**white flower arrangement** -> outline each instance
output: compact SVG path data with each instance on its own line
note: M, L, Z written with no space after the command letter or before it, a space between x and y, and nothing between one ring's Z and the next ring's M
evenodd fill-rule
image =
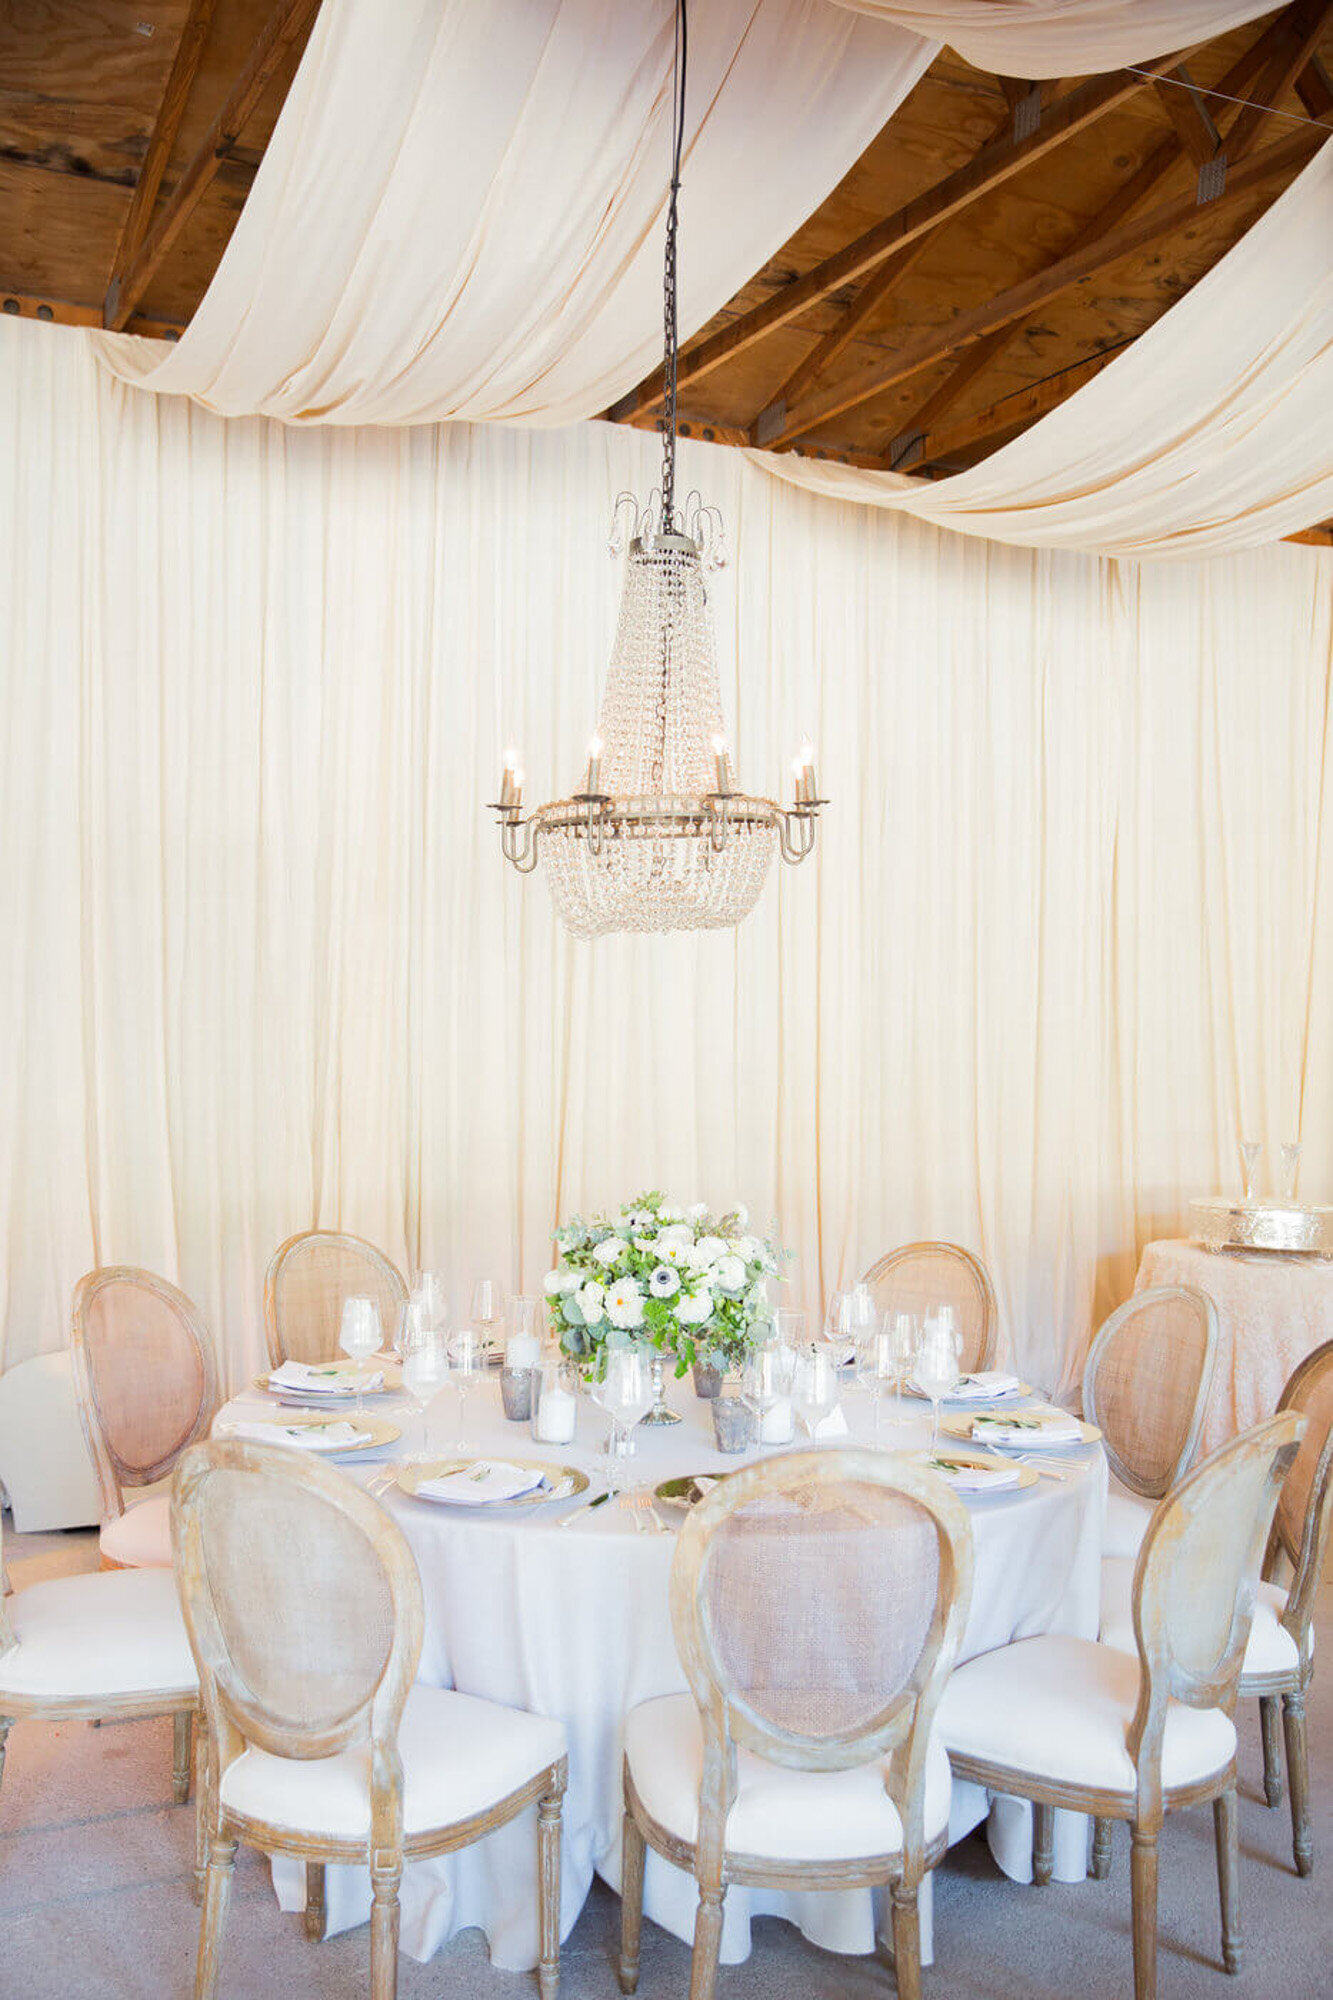
M544 1282L552 1327L564 1350L595 1374L604 1371L606 1346L630 1337L642 1338L674 1357L678 1376L698 1359L734 1366L758 1343L772 1318L767 1281L777 1276L785 1251L749 1232L747 1211L739 1206L717 1217L701 1202L686 1208L669 1204L655 1191L622 1206L618 1217L574 1218L554 1233L559 1260Z

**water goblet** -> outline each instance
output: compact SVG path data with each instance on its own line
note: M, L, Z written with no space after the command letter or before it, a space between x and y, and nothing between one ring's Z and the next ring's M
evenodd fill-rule
M344 1299L340 1325L340 1347L355 1363L362 1364L380 1350L382 1331L379 1307L375 1299L364 1296L352 1296ZM358 1365L356 1380L356 1411L359 1416L363 1411L364 1370Z
M402 1371L403 1388L412 1401L421 1425L421 1450L408 1456L410 1462L422 1462L430 1457L428 1405L449 1376L449 1359L445 1337L437 1330L415 1327L404 1349Z
M459 1431L458 1448L462 1453L471 1449L467 1435L466 1418L467 1397L472 1389L481 1381L485 1364L483 1341L475 1331L467 1328L453 1337L447 1347L449 1376L458 1398L459 1410Z
M877 1439L880 1432L884 1396L897 1375L897 1362L893 1335L888 1326L886 1314L885 1324L878 1329L862 1335L858 1342L856 1354L856 1370L858 1382L872 1399L874 1416L874 1431Z
M928 1316L915 1359L914 1379L932 1402L931 1450L937 1449L939 1440L940 1407L942 1400L955 1385L958 1378L959 1343L952 1324L952 1316L945 1308L939 1314Z
M608 1486L613 1495L620 1494L622 1461L628 1454L633 1430L653 1406L654 1396L650 1362L639 1347L628 1344L608 1350L605 1375L597 1390L597 1399L610 1420L611 1432L608 1447Z
M884 1328L889 1344L895 1397L900 1399L912 1374L918 1346L918 1331L915 1315L900 1310L885 1314Z
M836 1367L828 1343L817 1343L808 1347L798 1360L795 1373L793 1401L796 1412L805 1427L813 1446L819 1426L837 1407L839 1397Z
M834 1290L829 1300L824 1323L823 1337L825 1342L842 1352L855 1340L855 1303L853 1291L849 1288Z
M419 1270L413 1276L411 1296L419 1301L423 1328L433 1331L443 1328L447 1320L447 1302L442 1281L438 1273L427 1270Z

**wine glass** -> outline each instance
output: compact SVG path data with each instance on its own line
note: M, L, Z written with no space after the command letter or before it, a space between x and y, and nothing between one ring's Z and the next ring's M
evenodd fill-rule
M402 1378L404 1390L411 1399L421 1422L421 1451L412 1455L411 1463L429 1459L429 1423L427 1413L429 1403L449 1376L449 1359L446 1340L440 1331L416 1326L403 1351Z
M900 1310L885 1315L884 1331L889 1341L895 1398L902 1398L906 1383L912 1374L918 1346L918 1331L915 1315Z
M454 1336L447 1344L448 1371L459 1402L459 1427L458 1450L463 1453L471 1449L467 1435L466 1418L467 1396L481 1380L485 1364L485 1351L481 1337L474 1330L466 1329Z
M860 1337L856 1352L856 1371L859 1384L872 1397L874 1413L874 1429L877 1439L880 1432L883 1400L886 1391L894 1382L898 1369L894 1337L886 1314L884 1325Z
M816 1343L807 1347L797 1360L794 1381L794 1406L813 1444L820 1424L837 1408L839 1397L836 1366L828 1343Z
M366 1296L350 1296L344 1300L340 1326L340 1347L355 1362L361 1364L379 1351L382 1338L380 1312L377 1300ZM359 1416L363 1409L364 1372L359 1365L356 1380L357 1393L356 1409Z
M443 1328L447 1320L447 1301L441 1278L438 1273L427 1270L419 1270L413 1276L411 1296L419 1301L421 1307L422 1323L425 1330L434 1331Z
M752 1351L747 1357L742 1370L740 1398L756 1418L756 1442L769 1442L764 1437L765 1421L779 1404L790 1402L796 1363L796 1353L782 1342L772 1341Z
M654 1396L650 1363L639 1347L630 1344L607 1351L605 1376L598 1390L598 1400L612 1423L608 1450L608 1487L614 1493L619 1494L621 1462L628 1453L633 1429L653 1406Z
M824 1323L824 1341L838 1349L841 1354L855 1338L854 1294L851 1288L834 1290L829 1300Z
M1256 1170L1263 1151L1261 1142L1250 1140L1242 1140L1239 1145L1243 1177L1243 1198L1247 1203L1253 1199Z
M1282 1177L1281 1188L1283 1201L1294 1204L1302 1149L1300 1142L1288 1142L1281 1146Z
M492 1346L495 1333L503 1322L505 1302L503 1286L496 1280L484 1278L476 1283L473 1291L471 1317L472 1324L481 1337L483 1348Z
M941 1400L957 1383L960 1341L953 1327L952 1313L943 1308L939 1313L927 1317L915 1359L914 1376L918 1385L932 1401L931 1451L938 1447Z

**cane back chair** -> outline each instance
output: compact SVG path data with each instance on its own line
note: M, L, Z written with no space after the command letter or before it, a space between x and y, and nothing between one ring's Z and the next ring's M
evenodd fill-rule
M961 1246L940 1242L915 1242L890 1251L866 1272L864 1282L871 1287L879 1314L901 1310L919 1316L945 1305L952 1309L955 1328L961 1337L960 1370L969 1374L993 1367L998 1339L998 1313L993 1283L982 1261Z
M338 1358L343 1303L349 1296L371 1296L378 1304L385 1343L390 1342L409 1290L399 1270L377 1247L361 1237L341 1232L310 1230L289 1237L272 1257L265 1281L265 1324L270 1363L274 1368L287 1360L318 1364Z

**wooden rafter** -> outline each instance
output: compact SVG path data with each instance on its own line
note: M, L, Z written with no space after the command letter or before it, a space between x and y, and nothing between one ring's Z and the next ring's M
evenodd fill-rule
M1253 145L1255 137L1282 96L1292 88L1313 57L1323 30L1333 10L1330 0L1297 0L1276 23L1277 44L1255 88L1256 102L1243 107L1229 135L1226 148L1229 163Z
M1184 149L1197 165L1203 165L1215 155L1220 145L1220 134L1203 95L1193 83L1186 66L1181 64L1171 79L1163 78L1155 86L1157 97L1171 122Z
M1196 198L1193 194L1165 204L1061 257L1047 268L1013 286L917 342L869 362L844 379L826 386L786 413L763 435L756 429L755 442L771 445L786 443L854 407L873 400L888 389L1031 310L1050 302L1136 251L1189 225L1197 216ZM1307 163L1320 128L1304 124L1282 141L1262 149L1228 171L1225 188L1212 204L1215 212Z
M46 294L33 293L21 285L9 286L0 279L0 312L7 316L28 317L68 325L98 327L102 325L102 307L95 303L74 301ZM175 338L184 330L182 322L136 314L131 321L129 330L149 337Z
M1081 84L1046 108L1036 131L1020 139L1010 135L989 140L973 158L932 188L736 320L686 349L680 357L678 380L682 388L698 380L845 285L862 279L919 238L952 218L1065 141L1148 88L1155 76L1184 59L1175 53L1137 73L1120 72ZM663 379L660 367L610 411L615 420L630 421L656 408L662 397Z
M1312 117L1323 118L1333 111L1333 80L1321 59L1315 54L1295 81L1296 92L1306 112Z
M321 0L279 0L225 102L138 251L108 293L104 313L104 325L115 330L124 326L153 276L259 104L269 84L294 45L309 28Z
M120 298L125 271L139 252L149 228L163 179L204 53L217 0L190 0L190 5L113 259L103 316L106 326L125 324L112 317L112 301Z
M1132 343L1129 336L1033 385L1014 391L982 410L948 425L929 430L915 438L916 449L909 455L912 465L931 463L1006 435L1050 412L1096 375ZM908 453L890 457L885 469L907 469Z
M974 344L910 419L900 422L883 446L891 466L927 462L929 455L924 442L926 435L1022 331L1021 316L1001 326ZM1187 145L1178 123L1175 137L1162 141L1101 209L1068 242L1059 254L1063 258L1101 239L1123 223L1187 154ZM1274 22L1239 57L1219 82L1215 93L1218 104L1245 91L1273 51L1280 22ZM1170 98L1171 86L1165 82L1158 88ZM1258 135L1258 126L1251 131L1251 140Z

